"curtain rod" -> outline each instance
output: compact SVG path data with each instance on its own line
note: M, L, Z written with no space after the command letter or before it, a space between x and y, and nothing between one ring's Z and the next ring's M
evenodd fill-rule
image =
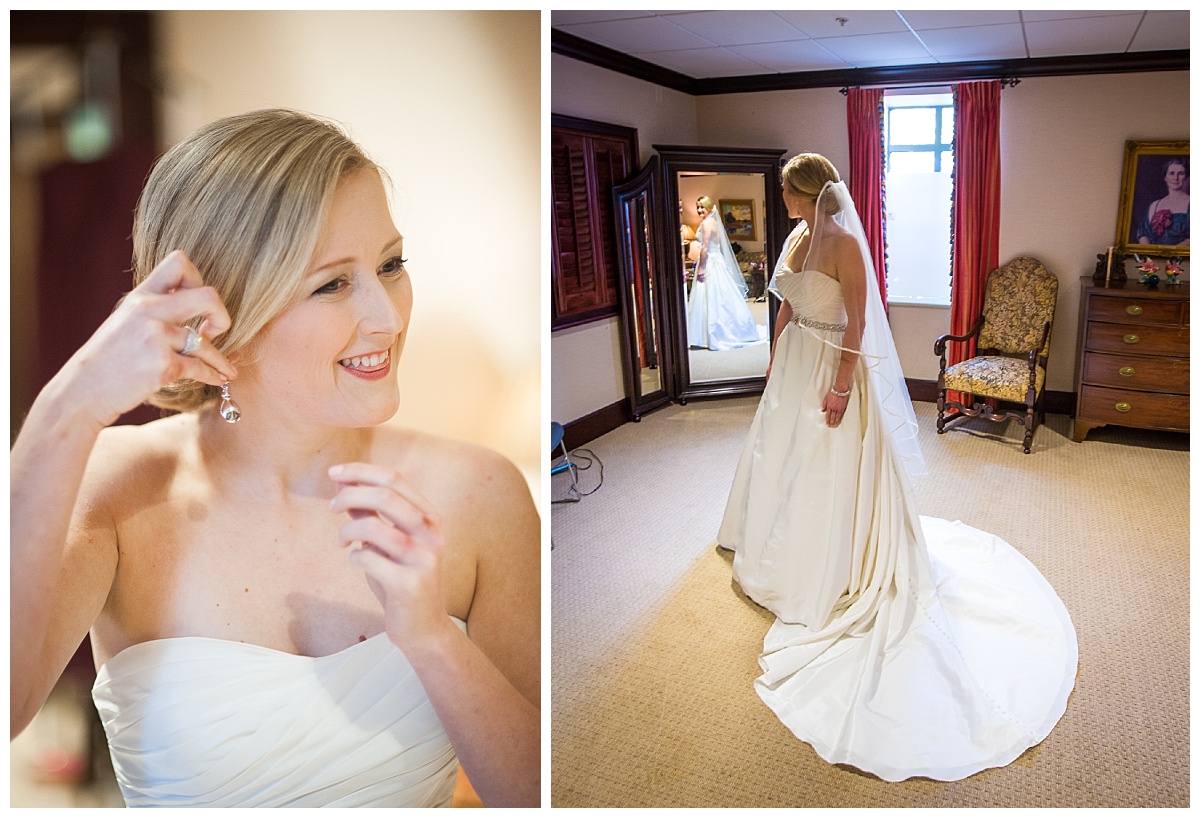
M946 82L931 84L912 85L899 83L882 85L873 85L855 86L865 88L902 89L908 90L913 89L940 88L957 85L972 80L964 80L962 81ZM1001 88L1013 87L1017 85L1021 82L1021 78L1000 78ZM848 95L849 86L845 86L838 90L843 95Z

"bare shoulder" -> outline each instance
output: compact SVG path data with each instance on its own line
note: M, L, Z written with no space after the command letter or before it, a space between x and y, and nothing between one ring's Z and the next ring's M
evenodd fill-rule
M132 501L149 502L163 491L178 467L180 454L195 437L194 418L184 413L141 425L113 426L102 431L90 456L79 499L87 507L106 507L114 510Z
M474 444L406 429L384 426L376 430L375 452L386 464L394 467L436 506L444 524L453 526L459 533L482 536L536 523L537 517L528 485L523 475L510 460L489 449Z

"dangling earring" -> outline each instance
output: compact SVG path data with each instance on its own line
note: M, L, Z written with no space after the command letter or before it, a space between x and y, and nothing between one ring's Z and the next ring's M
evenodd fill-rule
M229 393L229 383L227 380L221 387L221 401L219 409L219 413L224 420L229 423L237 423L241 416L240 408L232 400Z

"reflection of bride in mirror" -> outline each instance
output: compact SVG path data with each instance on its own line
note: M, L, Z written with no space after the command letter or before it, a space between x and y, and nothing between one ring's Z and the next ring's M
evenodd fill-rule
M702 221L695 236L700 248L687 306L687 331L689 346L719 350L736 349L766 340L766 328L757 325L746 301L748 289L711 197L703 196L697 200L696 210Z

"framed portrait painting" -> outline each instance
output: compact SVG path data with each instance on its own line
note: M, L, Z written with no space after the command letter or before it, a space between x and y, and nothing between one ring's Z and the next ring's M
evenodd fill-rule
M1190 256L1190 141L1126 141L1125 146L1124 165L1115 244L1122 253L1162 256Z
M718 205L724 228L730 241L742 240L751 241L757 240L754 216L754 201L750 199L721 199Z

